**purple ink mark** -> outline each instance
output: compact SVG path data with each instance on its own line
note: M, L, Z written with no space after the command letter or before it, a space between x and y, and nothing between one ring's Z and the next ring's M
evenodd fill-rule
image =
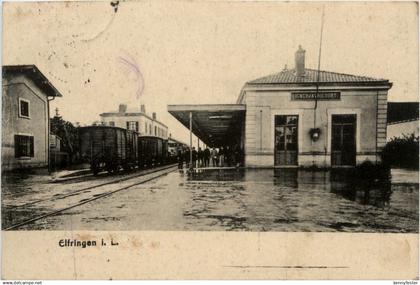
M139 99L143 92L144 88L144 78L137 63L130 55L126 54L125 58L121 56L118 57L118 61L124 65L129 68L128 72L132 72L135 76L135 81L137 82L138 86L136 93L136 98Z

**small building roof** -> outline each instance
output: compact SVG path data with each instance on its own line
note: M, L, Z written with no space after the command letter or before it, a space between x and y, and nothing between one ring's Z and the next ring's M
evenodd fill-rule
M419 118L419 102L388 102L387 115L387 120L388 124L391 124L399 122L411 121L418 120Z
M247 82L247 85L272 84L290 84L309 85L316 84L318 80L318 71L315 69L311 69L305 68L305 75L302 77L296 75L295 69L285 69L277 73L266 76ZM319 85L324 85L386 85L390 88L393 84L388 81L390 80L382 79L377 79L369 77L346 74L326 71L320 71L319 78Z
M23 74L32 79L35 84L42 90L44 91L47 96L56 97L62 97L62 95L47 78L37 67L36 65L3 65L2 68L2 74L3 78L9 74Z

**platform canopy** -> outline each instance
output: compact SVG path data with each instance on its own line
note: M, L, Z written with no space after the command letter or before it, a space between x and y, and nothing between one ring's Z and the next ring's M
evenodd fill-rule
M192 133L196 136L209 147L215 147L232 144L240 140L240 137L243 131L246 106L239 104L205 104L201 105L168 105L168 112L172 115L188 129L190 129L190 113L192 118Z

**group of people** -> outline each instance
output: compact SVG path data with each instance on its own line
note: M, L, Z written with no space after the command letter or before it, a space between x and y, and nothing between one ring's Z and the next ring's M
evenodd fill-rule
M179 147L177 150L177 154L178 168L183 169L185 163L187 168L193 167L191 168L211 167L231 167L233 166L238 167L242 164L243 156L242 150L238 146L234 147L227 146L223 147L218 148L210 148L206 147L202 150L200 146L197 151L194 146L192 149L192 165L190 165L190 148L185 148Z

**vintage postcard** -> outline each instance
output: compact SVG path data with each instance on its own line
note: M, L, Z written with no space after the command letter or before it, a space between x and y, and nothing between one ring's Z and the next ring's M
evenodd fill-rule
M152 1L3 2L1 187L2 279L395 279L418 280L419 187L418 26L418 2L323 2L158 0Z

